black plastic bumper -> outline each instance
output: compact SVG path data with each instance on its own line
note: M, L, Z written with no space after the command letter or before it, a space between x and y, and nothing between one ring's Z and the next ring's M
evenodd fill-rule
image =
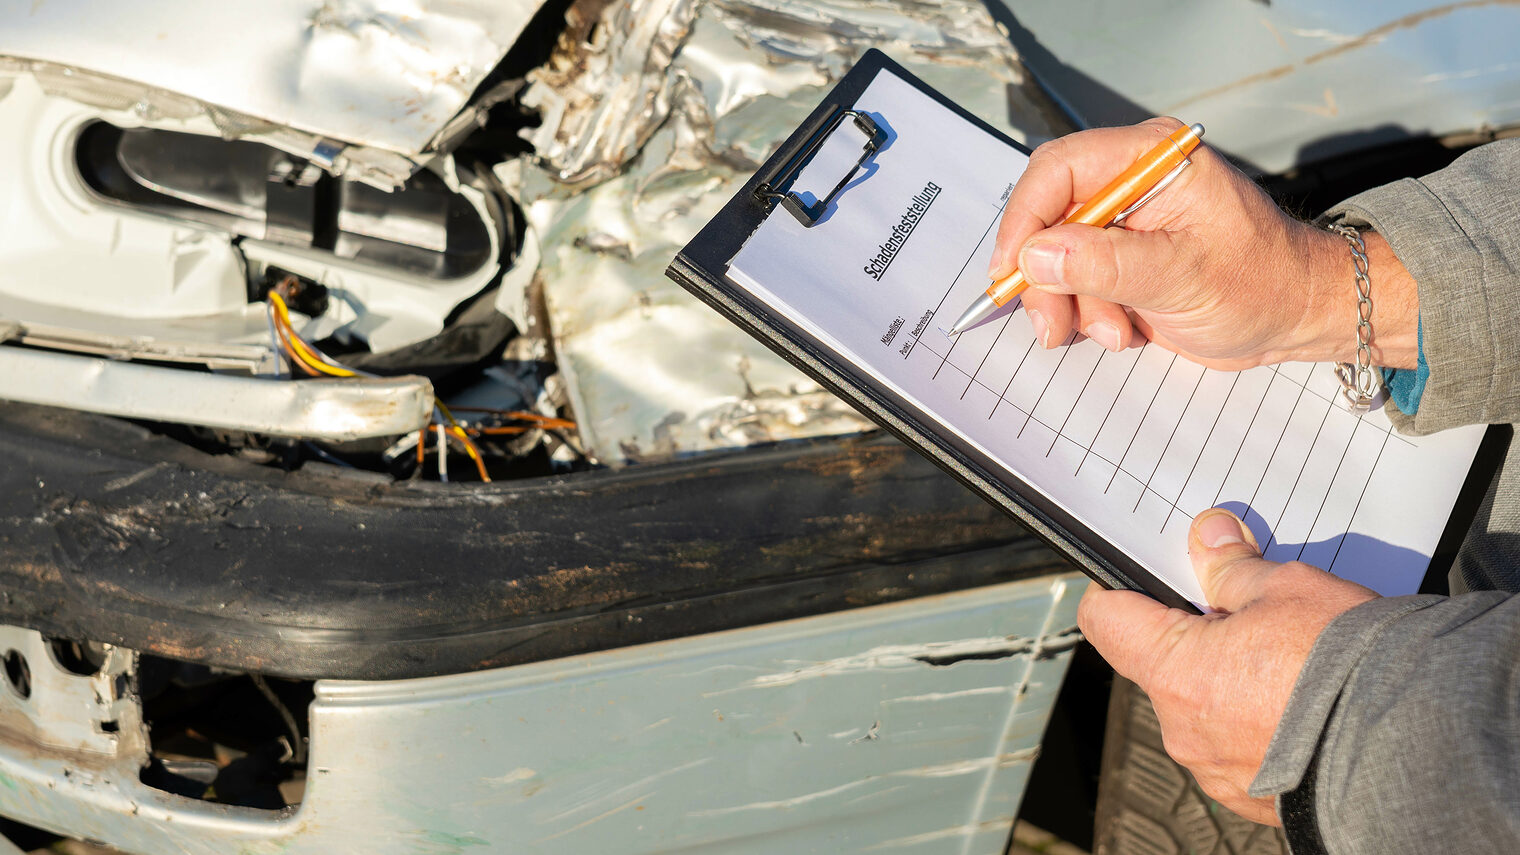
M894 440L879 438L792 444L676 463L487 485L402 483L324 465L286 474L226 456L210 456L126 422L62 410L0 404L0 620L60 637L113 643L172 658L290 677L385 679L471 671L940 593L1066 569L1067 565L1014 523Z

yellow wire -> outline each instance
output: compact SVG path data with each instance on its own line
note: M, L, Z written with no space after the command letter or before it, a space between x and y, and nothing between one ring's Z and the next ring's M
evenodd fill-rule
M491 482L480 453L475 444L459 426L453 425L447 430L462 442L466 451L476 465L479 474L482 481L487 483Z
M356 377L356 373L346 368L332 364L311 347L295 332L284 300L272 289L268 294L268 300L273 305L280 320L290 335L290 342L303 363L315 370L336 377Z
M293 349L290 342L291 334L279 322L272 304L268 305L268 310L269 319L273 326L274 333L279 346L291 363L292 367L298 368L310 376L320 376L317 371L309 366Z

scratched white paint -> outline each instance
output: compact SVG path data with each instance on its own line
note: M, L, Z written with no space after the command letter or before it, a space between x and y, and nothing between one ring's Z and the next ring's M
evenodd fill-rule
M848 669L758 690L747 686L756 675L788 674L809 664L856 660L864 650L890 654L986 651L987 639L1066 638L1080 591L1072 575L1040 578L958 593L474 674L381 683L319 683L311 711L311 773L303 805L293 814L193 803L146 788L133 772L68 779L59 768L1 753L0 813L45 826L69 828L128 853L295 855L508 852L524 855L656 855L758 855L887 851L917 855L1001 855L1066 664L1066 653L1040 654L1035 644L1010 655L937 666L914 660L900 667Z
M791 685L800 681L853 672L923 667L922 657L949 658L964 656L978 656L1006 651L1011 655L1016 651L1028 652L1032 642L1026 639L1002 637L985 637L938 642L916 645L884 645L853 655L808 664L796 663L800 666L787 671L763 675L750 680L741 688L772 688Z
M502 776L488 777L482 779L487 783L498 786L518 782L529 780L537 776L537 772L532 769L524 767L520 767L509 772Z
M990 832L1001 834L1002 822L989 822L972 825L962 825L925 833L898 838L869 847L866 851L873 851L921 846L927 844L961 839Z
M899 703L922 702L936 703L954 698L984 695L1009 693L1013 691L1013 687L993 686L987 686L951 692L944 692L928 693L889 699L883 703Z
M688 816L697 817L722 816L741 812L784 809L788 809L813 802L867 785L872 782L866 780L856 780L841 785L780 800L762 801L729 807L700 811L689 812Z
M1343 33L1321 28L1289 28L1285 31L1303 38L1325 41L1334 44L1347 44L1355 41L1359 38L1359 34L1353 33Z

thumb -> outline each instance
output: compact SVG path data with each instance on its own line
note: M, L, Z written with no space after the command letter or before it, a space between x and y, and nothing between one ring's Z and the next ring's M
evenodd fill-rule
M1132 231L1121 228L1104 228L1075 224L1064 224L1035 233L1020 249L1019 268L1032 286L1048 292L1085 295L1136 308L1161 308L1154 305L1161 285L1172 280L1168 273L1177 254L1173 234L1163 231Z
M1210 508L1194 518L1189 535L1189 553L1195 572L1210 606L1225 612L1236 612L1259 596L1268 577L1281 565L1261 558L1260 549L1252 532L1236 515L1222 508Z

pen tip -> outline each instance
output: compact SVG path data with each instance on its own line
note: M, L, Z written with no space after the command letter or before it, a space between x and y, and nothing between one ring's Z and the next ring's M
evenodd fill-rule
M1201 124L1193 123L1189 127L1194 136L1201 138L1205 134L1205 129Z
M952 337L957 335L960 333L960 329L957 327L952 327L947 331L939 328L944 332L947 337Z

